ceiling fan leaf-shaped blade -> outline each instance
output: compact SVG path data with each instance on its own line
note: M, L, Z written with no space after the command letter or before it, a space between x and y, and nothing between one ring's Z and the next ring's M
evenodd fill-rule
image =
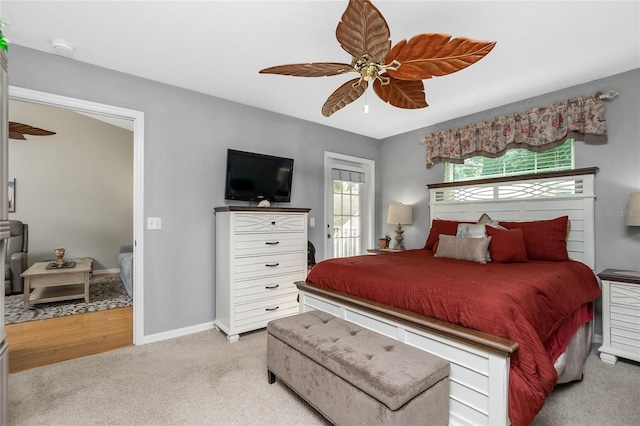
M356 72L350 64L327 62L319 62L317 63L303 63L280 65L267 68L260 70L259 73L266 74L274 74L305 77L317 77L338 75L350 72Z
M444 76L463 69L475 63L484 57L492 50L496 43L492 41L479 41L463 37L451 39L448 34L427 33L414 36L409 41L403 40L394 46L387 56L386 61L396 60L402 64L397 70L386 70L390 75L397 79L410 80L421 80L439 76Z
M26 137L22 134L18 132L9 131L9 139L22 140L26 140Z
M27 140L23 135L43 136L47 136L54 135L57 133L50 131L46 130L25 124L16 122L9 122L9 138L12 139Z
M404 39L395 44L390 51L386 58L386 62L390 62L394 60L401 62L412 59L425 58L430 58L436 55L436 53L442 50L447 43L451 40L451 35L442 33L425 33L414 36L409 40Z
M425 96L424 89L424 83L420 80L401 80L385 75L381 77L389 77L389 84L382 84L379 79L375 81L373 87L376 94L384 101L398 108L411 109L416 109L428 107Z
M377 8L367 0L350 0L348 5L336 29L336 37L343 49L352 56L356 58L362 58L367 54L372 62L382 62L388 54L391 47L390 32L387 22Z
M331 115L357 99L365 92L368 86L367 82L363 80L358 84L355 84L360 80L356 78L345 83L330 95L322 108L322 114L327 117L331 116Z

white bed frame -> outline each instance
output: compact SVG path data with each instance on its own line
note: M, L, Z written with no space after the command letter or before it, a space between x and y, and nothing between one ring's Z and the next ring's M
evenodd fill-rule
M319 309L447 359L451 362L450 417L448 422L452 425L508 425L508 392L510 357L517 348L516 343L423 316L402 311L331 291L323 291L300 282L300 312ZM475 221L485 212L494 220L515 221L542 220L568 215L571 223L567 246L571 258L582 262L594 269L595 256L594 201L594 179L597 168L505 178L489 179L463 183L429 185L430 195L430 218Z

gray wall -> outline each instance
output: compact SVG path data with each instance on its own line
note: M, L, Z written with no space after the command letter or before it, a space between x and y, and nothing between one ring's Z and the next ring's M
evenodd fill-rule
M597 166L599 170L596 176L595 222L596 229L596 273L607 268L640 269L640 227L627 227L624 223L624 214L630 192L640 192L640 69L628 72L544 95L396 136L382 141L381 150L381 180L383 184L380 200L382 207L397 201L413 205L414 225L405 228L405 246L413 248L424 246L430 223L427 184L443 182L444 168L442 162L426 170L426 147L418 142L428 133L460 127L473 123L516 112L523 112L534 107L543 107L557 101L579 96L586 96L598 91L606 92L612 89L620 93L613 101L604 103L608 129L608 143L599 145L575 142L576 168ZM393 226L385 224L385 216L379 216L377 227L379 235L392 230ZM597 309L596 333L601 334L600 306L598 302Z
M55 258L54 248L60 246L67 247L65 258L90 257L94 258L94 270L118 269L117 256L121 245L133 243L133 135L131 131L113 126L67 109L11 100L9 104L9 120L53 131L56 135L44 136L27 136L27 140L9 140L9 176L16 178L16 213L9 213L9 219L20 220L29 225L29 264Z
M275 155L284 155L295 159L291 207L309 207L318 224L323 222L323 166L325 150L371 159L378 161L378 144L372 139L211 97L18 46L12 44L9 54L9 85L145 112L145 186L144 217L157 216L162 218L162 230L145 231L144 278L145 336L213 321L214 317L215 238L213 208L224 204L224 182L227 147ZM310 229L309 239L318 247L323 243L323 231L320 226Z

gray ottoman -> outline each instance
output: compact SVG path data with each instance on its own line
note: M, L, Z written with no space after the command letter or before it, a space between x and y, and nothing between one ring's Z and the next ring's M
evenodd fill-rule
M449 417L449 364L446 360L331 315L320 311L312 311L275 320L267 324L267 366L269 383L273 383L277 377L334 424L355 425L391 424L404 425L418 424L447 425Z

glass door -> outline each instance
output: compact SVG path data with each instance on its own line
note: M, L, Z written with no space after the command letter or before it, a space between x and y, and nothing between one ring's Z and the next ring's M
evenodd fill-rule
M371 160L334 153L325 152L325 210L326 236L324 250L324 258L329 258L353 256L366 253L366 249L372 247L374 240L373 234L374 228L374 170L375 162Z
M353 182L338 180L333 180L333 257L344 257L357 255L361 254L360 249L362 247L361 236L360 196L362 183Z

